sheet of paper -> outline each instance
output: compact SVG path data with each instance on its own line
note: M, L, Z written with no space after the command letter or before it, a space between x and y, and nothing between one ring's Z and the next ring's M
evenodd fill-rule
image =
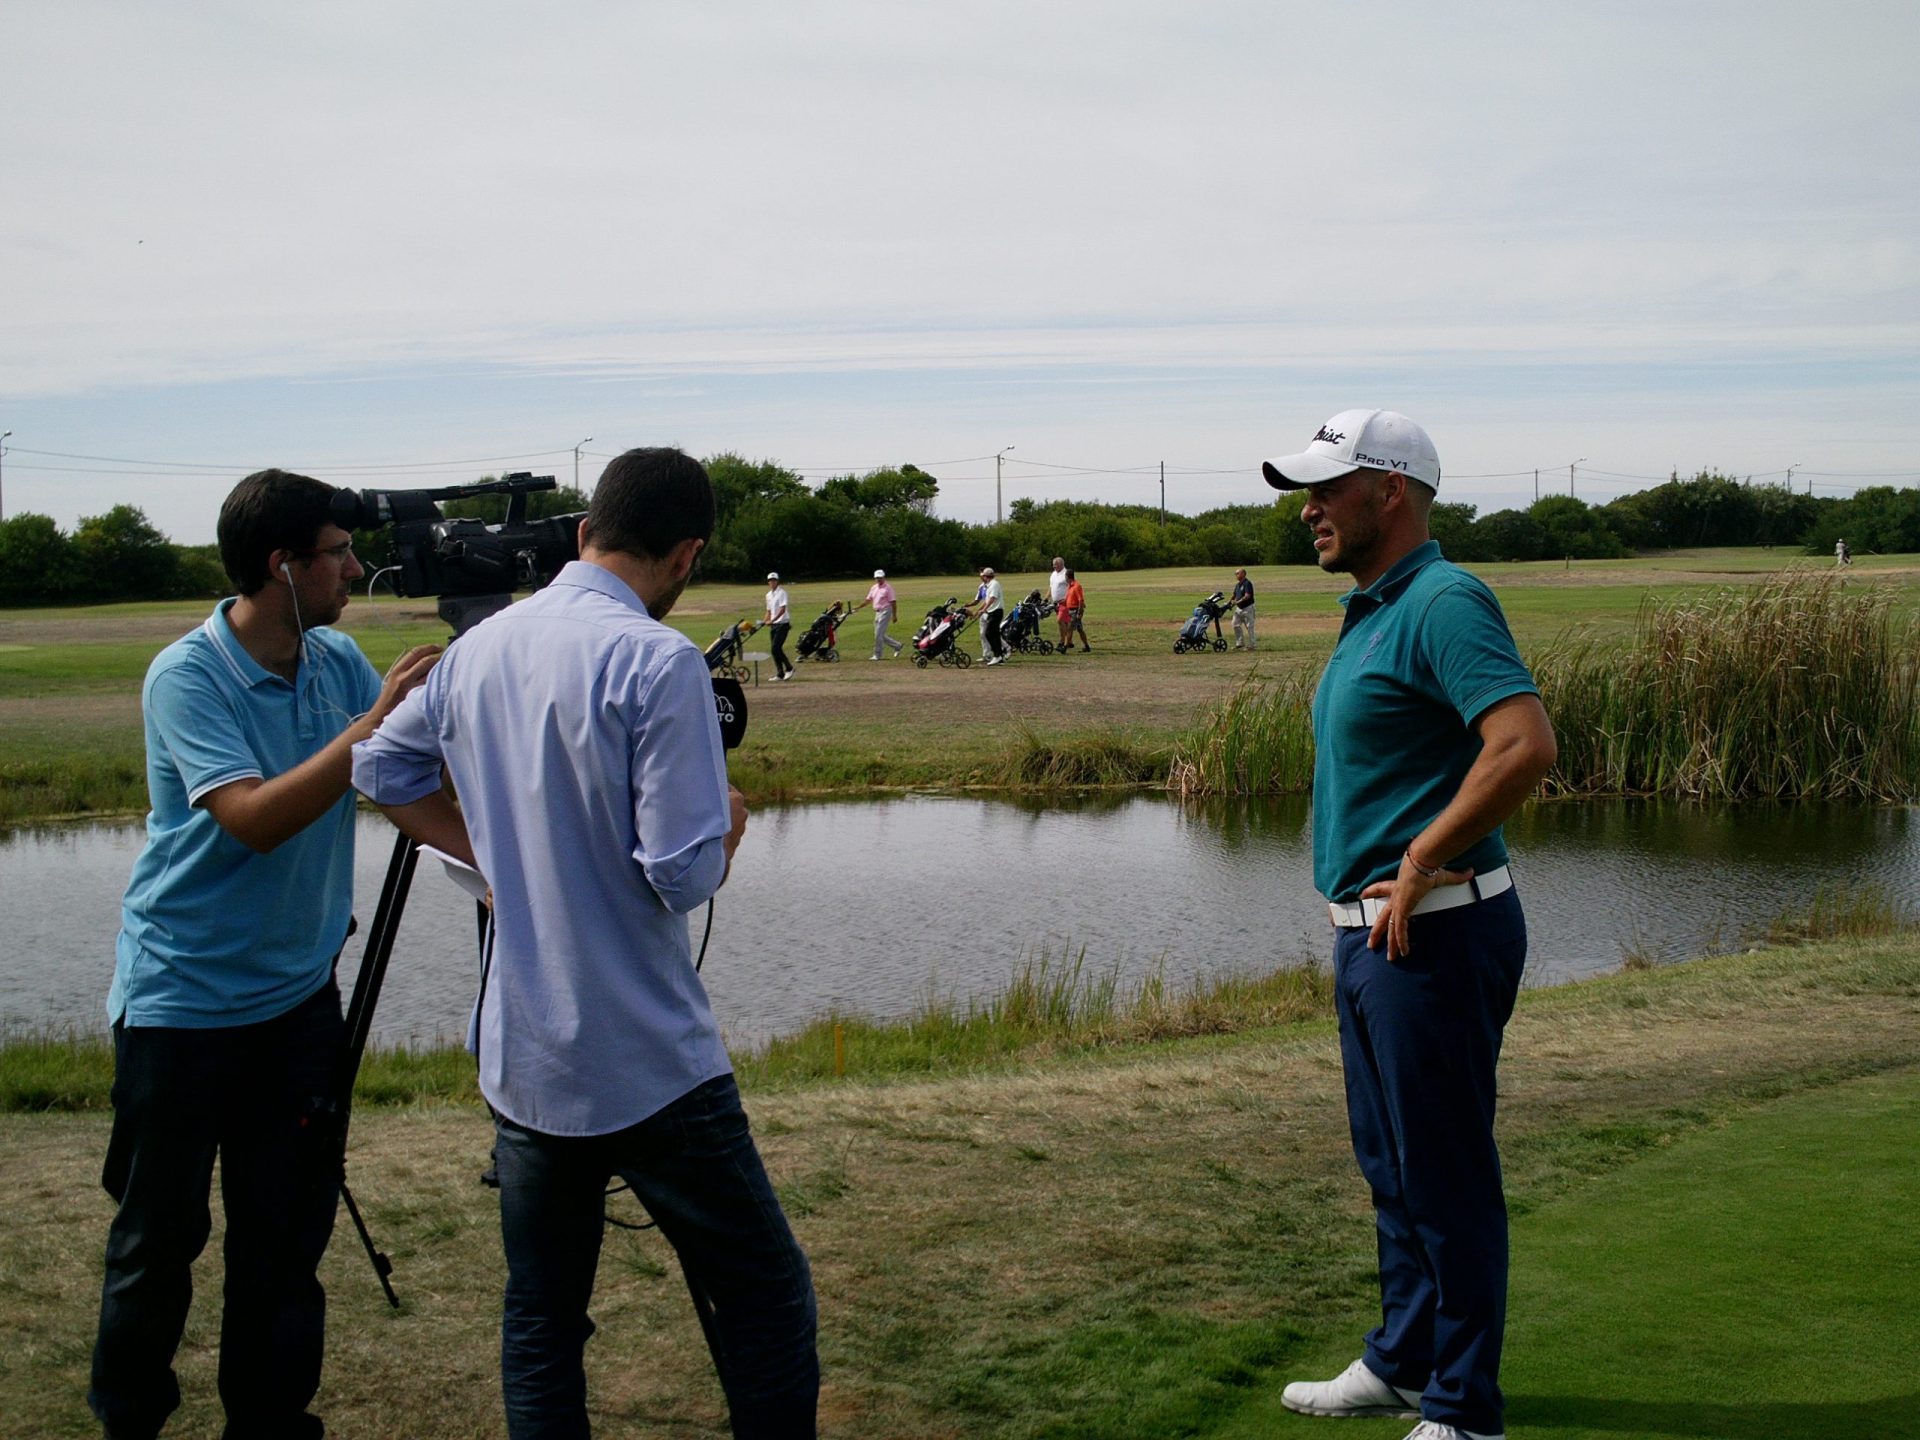
M439 860L449 878L464 891L477 900L484 901L489 888L485 879L477 869L456 858L428 845L422 845L419 850L422 856Z

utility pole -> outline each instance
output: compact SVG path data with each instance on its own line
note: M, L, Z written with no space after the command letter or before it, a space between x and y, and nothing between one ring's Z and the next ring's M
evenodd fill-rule
M1586 457L1581 457L1569 465L1569 497L1575 497L1575 469L1579 463L1585 463Z
M1166 507L1165 502L1165 467L1164 460L1159 463L1160 503L1160 525L1164 528Z
M1540 498L1539 479L1539 470L1536 466L1534 473L1535 504L1537 504Z
M1001 523L1004 518L1002 503L1002 466L1005 453L1017 447L1013 445L1004 446L996 456L996 523Z
M0 433L0 462L3 462L5 450L4 441L12 435L11 429ZM0 489L0 520L4 520L4 506L3 489Z
M589 436L583 439L573 447L574 465L573 488L578 494L579 486L579 469L581 449L586 443L591 443L594 437Z
M1792 479L1794 470L1801 467L1805 462L1797 462L1787 467L1786 476L1786 489L1791 492ZM1807 483L1807 492L1810 496L1812 492L1812 480L1810 476Z

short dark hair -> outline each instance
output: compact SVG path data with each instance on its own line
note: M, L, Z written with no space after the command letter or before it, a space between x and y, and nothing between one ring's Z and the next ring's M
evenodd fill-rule
M584 542L602 550L619 551L659 559L686 539L710 540L715 524L715 498L710 478L701 463L674 447L631 448L611 461L602 472L586 515Z
M310 477L272 468L253 473L238 483L224 502L216 525L221 564L240 595L250 596L262 589L269 579L268 558L275 549L311 550L322 529L331 522L330 504L334 488Z

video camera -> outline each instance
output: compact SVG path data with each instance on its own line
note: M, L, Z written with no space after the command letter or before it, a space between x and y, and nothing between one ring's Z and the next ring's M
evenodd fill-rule
M516 589L540 590L578 556L578 531L584 512L527 520L527 494L557 489L555 477L521 472L493 481L422 490L336 489L331 502L332 522L349 531L391 527L396 593L408 597L440 596L438 614L458 635L509 605ZM745 735L747 704L737 680L714 677L716 704L724 747L734 749ZM446 519L437 502L497 494L508 496L505 521L491 525L474 518Z
M555 477L521 472L493 481L423 490L335 490L331 507L332 520L346 531L391 527L396 592L404 596L443 596L438 612L458 633L509 603L514 589L540 589L578 555L577 536L580 512L529 521L526 517L526 494L556 489ZM437 502L496 494L508 496L506 519L496 526L471 518L445 519Z

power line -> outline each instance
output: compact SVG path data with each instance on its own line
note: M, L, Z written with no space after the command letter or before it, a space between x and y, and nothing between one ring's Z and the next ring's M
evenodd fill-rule
M69 465L14 462L19 471L149 479L227 479L253 472L258 465L142 459L9 446L8 456L34 456L47 460L89 462ZM303 473L340 477L420 475L558 458L573 453L568 448L459 459L414 460L372 464L292 465ZM1077 481L1153 479L1159 470L1157 463L1134 466L1101 466L1008 457L1007 469L1027 468L1017 479L1063 484ZM1816 471L1793 467L1800 477L1825 489L1847 489L1849 481L1920 479L1920 470ZM829 478L895 468L891 465L809 465L780 467L804 479ZM1167 474L1190 479L1257 474L1254 463L1226 467L1166 465ZM1648 474L1608 471L1588 465L1581 472L1592 478L1659 484L1675 479L1677 474ZM1535 472L1528 469L1504 472L1448 473L1444 478L1451 482L1523 478ZM931 461L920 469L931 470L995 459L992 453ZM983 473L951 473L935 477L952 483L971 483L989 478ZM1747 473L1748 480L1785 475L1785 470ZM614 454L581 450L581 455L606 460L617 458Z
M224 464L220 462L186 462L101 456L9 446L9 454L30 454L51 458L90 461L105 464L159 468L140 471L92 471L79 467L22 467L104 474L164 474L176 469L193 472L188 479L237 473L246 474L261 468L258 464ZM397 462L381 464L292 466L302 473L320 474L381 473L401 473L478 466L572 454L571 448L469 459Z

